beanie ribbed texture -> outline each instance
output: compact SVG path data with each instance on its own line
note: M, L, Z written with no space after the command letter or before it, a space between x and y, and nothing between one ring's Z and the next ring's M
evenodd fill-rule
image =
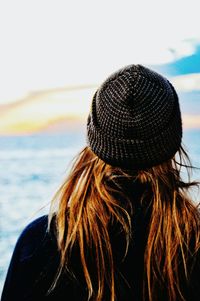
M148 168L159 164L173 157L181 145L182 133L182 126L180 108L177 94L171 83L165 78L159 74L141 65L130 65L112 74L100 87L96 92L92 101L91 111L88 117L87 128L87 137L88 145L97 156L110 165L132 170Z

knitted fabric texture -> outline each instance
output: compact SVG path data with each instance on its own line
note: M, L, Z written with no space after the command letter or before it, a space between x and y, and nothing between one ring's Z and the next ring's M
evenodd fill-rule
M141 65L130 65L114 73L102 84L93 97L91 109L87 123L87 139L88 145L95 154L101 159L110 165L132 170L148 168L159 164L173 157L179 148L181 143L182 135L182 123L178 97L175 90L170 82L165 78L159 74Z

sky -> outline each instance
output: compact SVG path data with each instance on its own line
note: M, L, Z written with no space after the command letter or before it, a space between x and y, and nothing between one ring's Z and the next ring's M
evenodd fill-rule
M112 72L125 65L134 63L151 64L164 64L193 53L197 43L200 39L199 28L199 8L198 1L192 0L188 1L170 0L166 1L150 0L131 1L127 0L120 1L116 0L83 0L64 1L58 0L0 0L0 7L0 104L12 102L22 98L31 92L59 87L89 84L97 84L102 81Z

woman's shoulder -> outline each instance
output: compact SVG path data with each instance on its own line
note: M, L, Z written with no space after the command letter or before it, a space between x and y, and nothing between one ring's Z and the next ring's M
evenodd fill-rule
M15 250L18 254L20 261L23 261L34 255L39 251L40 251L48 246L52 247L56 245L56 240L54 234L53 236L53 231L50 231L48 227L48 217L49 216L45 215L36 219L31 222L24 228L19 237L16 244Z
M47 292L51 285L55 276L59 263L59 254L55 235L48 228L48 216L44 215L34 220L26 226L20 235L15 246L14 250L7 274L2 295L2 300L39 300L39 296L44 296L44 291Z
M46 215L42 215L44 216L41 216L32 221L26 226L25 227L22 232L20 236L20 239L24 239L28 237L30 235L28 234L33 234L44 233L47 231L48 223L48 216Z

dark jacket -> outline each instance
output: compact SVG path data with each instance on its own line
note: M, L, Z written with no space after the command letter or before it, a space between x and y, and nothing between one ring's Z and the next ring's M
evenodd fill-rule
M86 286L80 267L80 259L78 253L73 255L72 261L74 262L72 269L75 270L76 278L66 271L59 280L55 289L48 293L48 291L52 284L59 265L59 253L57 247L56 238L53 230L48 233L47 228L48 220L47 216L42 216L34 221L26 227L19 238L14 251L7 275L1 301L27 301L46 300L65 301L69 300L76 301L83 301L87 300ZM124 249L124 244L123 239L115 228L111 233L111 237L115 262L117 270L117 296L116 300L123 301L137 301L141 300L142 293L143 263L144 249L146 230L146 223L142 211L139 207L134 220L133 230L135 229L133 237L126 259L122 261ZM194 270L193 281L187 293L187 301L195 301L200 300L200 269L197 264ZM154 301L161 301L168 300L163 290L162 296ZM108 300L105 295L104 301Z

